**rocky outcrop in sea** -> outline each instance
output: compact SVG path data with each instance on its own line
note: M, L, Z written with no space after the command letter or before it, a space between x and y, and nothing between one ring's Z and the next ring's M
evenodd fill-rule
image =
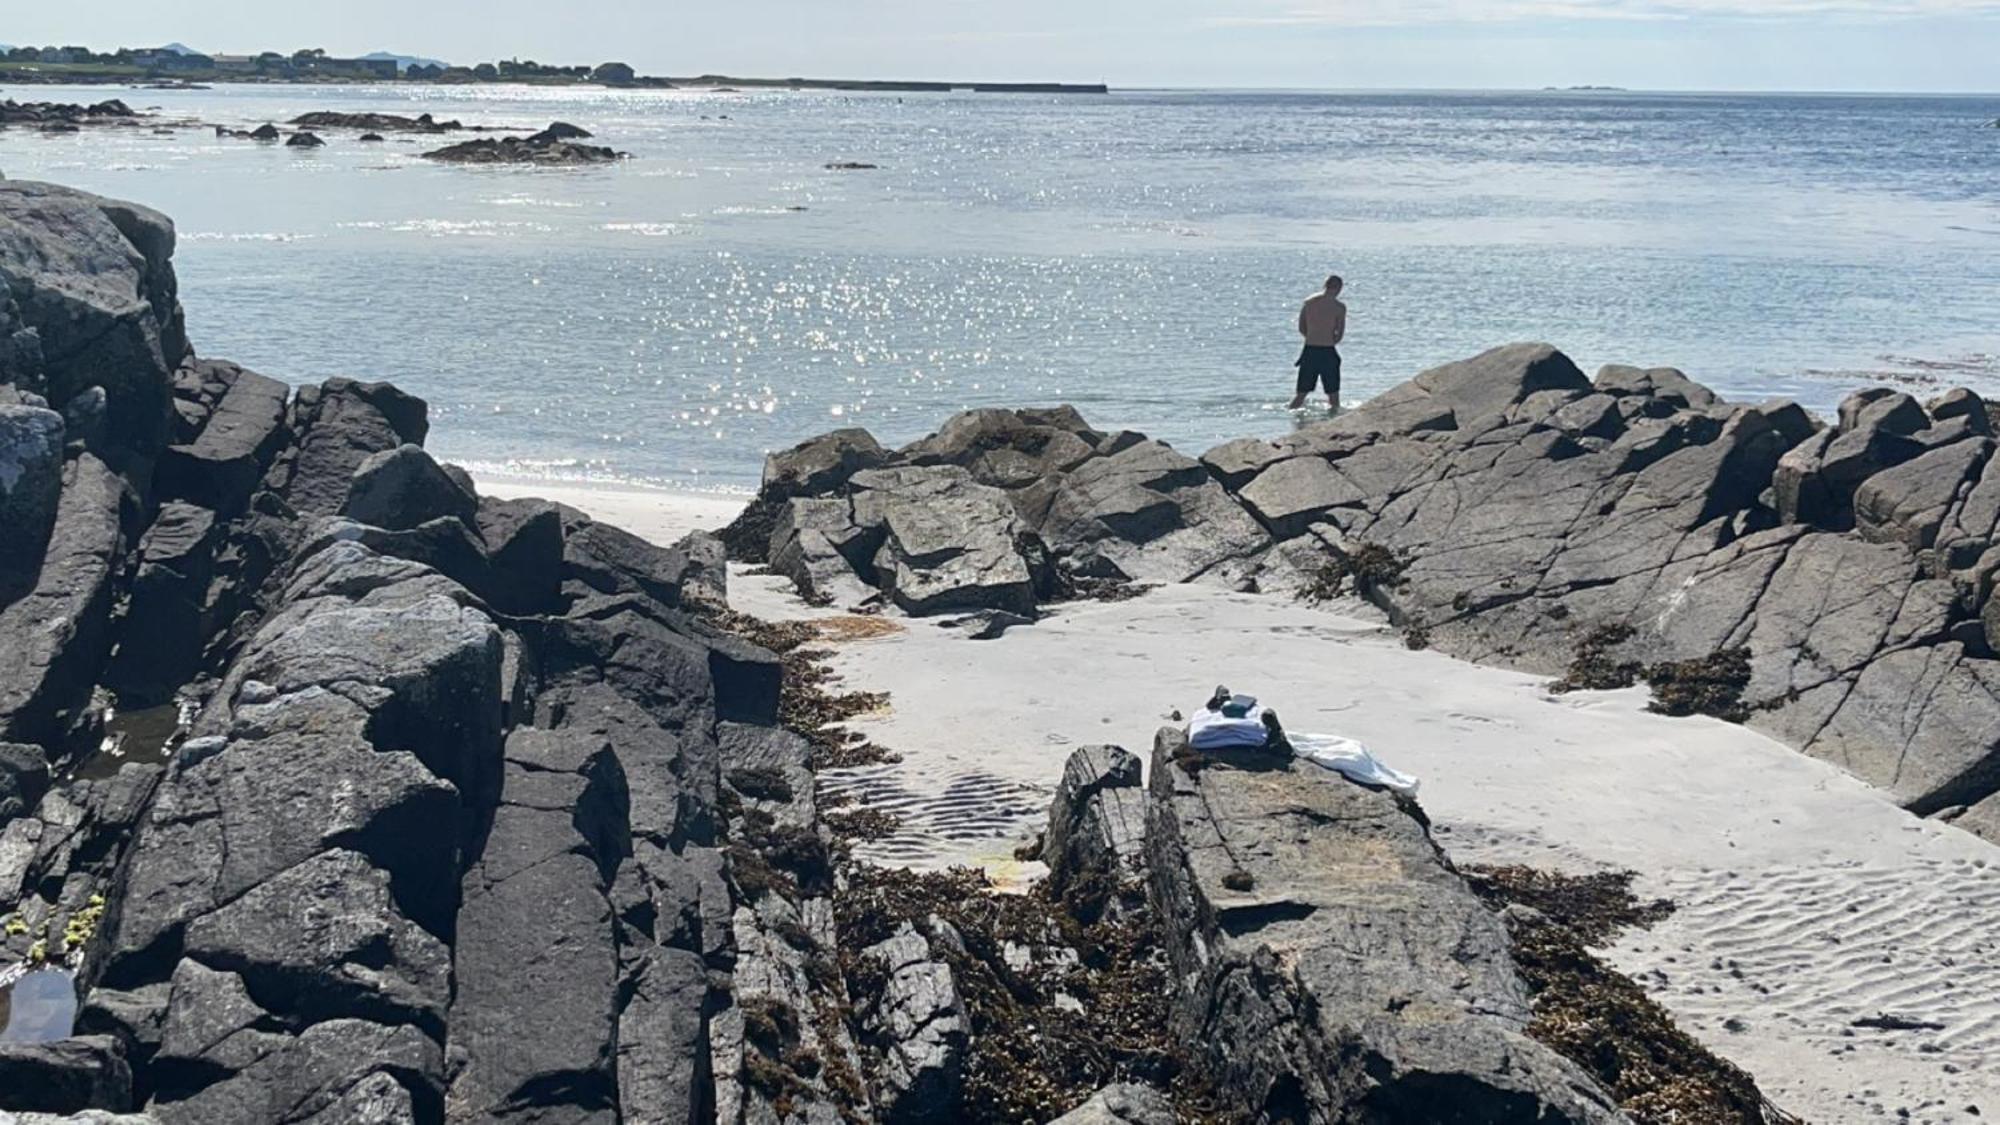
M81 127L103 125L136 125L143 117L120 100L112 99L89 105L47 102L19 102L8 99L0 102L0 126L24 126L38 128L44 131L73 131Z
M612 163L627 155L608 147L580 143L592 135L579 127L556 121L543 130L524 137L477 138L421 154L426 158L446 163L469 164L529 164L543 166L570 166Z
M809 1123L1062 1120L1611 1122L1641 1103L1706 1120L1764 1120L1749 1079L1685 1041L1641 1038L1615 1010L1565 1024L1567 1051L1542 1040L1514 944L1548 917L1489 907L1433 843L1420 807L1269 753L1193 755L1172 727L1157 736L1149 777L1117 747L1090 748L1069 761L1039 850L1051 877L1027 895L994 895L975 871L923 875L851 862L834 827L866 813L821 807L814 757L830 740L806 697L823 678L796 636L728 614L723 543L702 534L663 548L555 503L495 500L425 451L427 404L389 384L338 378L298 389L190 346L171 265L174 226L156 211L48 184L0 184L0 989L67 998L33 1036L0 1044L0 1111L226 1125L497 1121ZM1306 586L1362 550L1335 547L1333 504L1281 539L1254 483L1305 452L1223 470L1057 410L975 413L897 454L850 430L772 459L764 496L732 540L761 545L814 596L889 599L916 612L997 607L1026 618L1045 600L1167 576ZM1657 439L1650 456L1603 434L1473 443L1491 468L1554 445L1644 462L1637 478L1739 431L1783 433L1791 412L1689 409L1627 422ZM1470 434L1478 404L1513 397L1493 367L1567 380L1552 352L1480 365L1476 391L1442 378L1384 408L1428 423L1382 441L1455 449L1460 392ZM1683 466L1643 495L1704 478Z
M785 572L807 597L844 605L892 604L909 613L982 611L1027 616L1050 599L1108 584L1194 581L1287 595L1361 594L1387 610L1412 644L1560 678L1558 688L1615 687L1650 680L1661 710L1711 713L1745 722L1886 790L1912 811L2000 840L2000 600L2000 472L1988 405L1962 388L1926 403L1882 387L1852 394L1829 424L1790 402L1728 403L1677 370L1606 366L1593 380L1551 346L1519 343L1426 372L1356 410L1273 441L1243 438L1193 458L1138 433L1096 431L1071 409L969 411L913 445L889 451L863 430L839 430L772 457L757 502L725 536L734 552Z

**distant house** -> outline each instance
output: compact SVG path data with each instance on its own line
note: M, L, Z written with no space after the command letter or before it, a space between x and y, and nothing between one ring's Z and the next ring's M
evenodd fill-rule
M397 60L390 58L384 59L333 59L325 60L329 68L362 73L374 78L392 80L397 78L400 72Z
M590 74L591 81L607 85L620 86L632 84L637 77L633 67L621 62L606 62L596 67Z
M211 68L217 72L229 74L250 74L257 70L259 61L255 56L245 55L217 54L210 57Z
M403 73L406 78L419 81L434 81L444 77L448 68L441 65L418 63L407 66Z
M129 56L133 64L154 71L205 71L213 68L215 62L211 57L194 52L169 48L134 49Z

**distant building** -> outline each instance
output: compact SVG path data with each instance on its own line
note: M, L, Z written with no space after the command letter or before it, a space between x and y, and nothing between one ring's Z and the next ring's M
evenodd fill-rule
M445 76L447 68L441 65L414 63L409 66L403 71L404 77L412 80L425 81L437 80Z
M178 51L168 48L135 49L129 54L132 64L156 71L205 71L213 68L214 62L211 57L193 52Z
M620 86L632 84L637 77L633 67L621 62L607 62L595 67L590 76L592 81L608 85Z
M255 56L245 55L217 54L210 57L210 63L213 70L223 73L236 74L245 74L254 73L258 68L258 60Z

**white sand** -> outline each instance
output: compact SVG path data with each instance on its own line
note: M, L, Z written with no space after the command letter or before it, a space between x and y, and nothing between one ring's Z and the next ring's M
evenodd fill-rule
M1040 623L979 643L927 621L907 621L904 632L840 645L834 664L852 687L891 692L892 710L856 725L905 756L902 763L830 776L826 783L905 817L906 834L877 848L877 858L927 864L980 861L1002 875L1019 874L1008 853L1041 816L1065 756L1077 746L1111 741L1144 755L1157 725L1198 705L1218 682L1262 697L1293 728L1360 738L1391 764L1423 777L1422 799L1441 842L1460 862L1518 862L1575 869L1635 869L1641 894L1673 897L1682 909L1650 930L1627 935L1610 956L1672 1010L1683 1026L1753 1074L1776 1103L1813 1121L1986 1121L2000 1112L2000 847L1906 814L1870 787L1743 728L1705 719L1669 719L1645 713L1643 691L1549 697L1539 679L1410 650L1358 605L1344 614L1195 587L1165 587L1129 603L1065 605ZM553 496L657 540L730 519L734 505L711 498L559 488ZM776 579L735 576L731 588L737 608L765 617L813 615ZM1885 1012L1944 1024L1941 1032L1851 1029L1852 1019Z

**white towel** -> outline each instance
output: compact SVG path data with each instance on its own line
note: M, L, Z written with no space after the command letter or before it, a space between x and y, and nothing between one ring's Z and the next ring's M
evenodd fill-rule
M1288 731L1287 736L1297 756L1343 775L1361 784L1382 787L1407 796L1415 796L1419 785L1418 779L1398 771L1377 760L1363 744L1343 737L1319 734L1303 734Z
M1260 748L1266 744L1267 731L1263 723L1264 707L1253 704L1242 718L1228 717L1218 711L1205 708L1196 712L1189 723L1188 734L1190 746L1197 750L1208 750L1245 747Z

